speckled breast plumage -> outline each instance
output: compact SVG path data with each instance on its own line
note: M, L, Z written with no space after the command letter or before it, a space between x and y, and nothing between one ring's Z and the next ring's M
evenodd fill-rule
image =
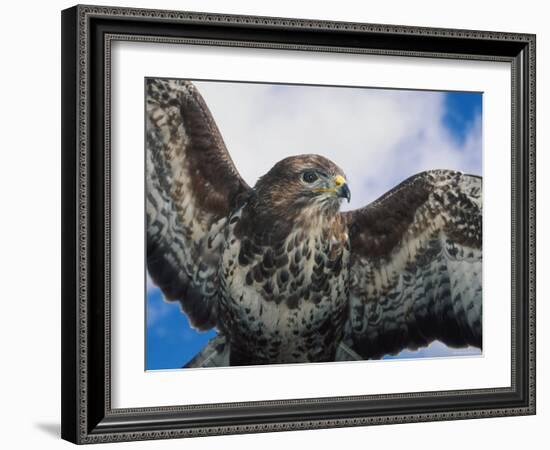
M242 240L235 237L235 230L242 218L242 210L238 210L229 220L221 266L220 314L223 315L224 333L231 337L230 352L231 365L248 364L333 361L336 349L341 339L347 314L349 247L347 240L343 243L331 235L330 227L309 230L295 229L277 242L266 242L266 235L257 233Z

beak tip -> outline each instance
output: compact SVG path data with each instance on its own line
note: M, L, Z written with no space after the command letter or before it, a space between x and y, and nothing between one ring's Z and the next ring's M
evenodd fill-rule
M344 184L339 187L338 194L341 198L343 198L347 199L348 204L349 203L351 199L351 192L347 184Z

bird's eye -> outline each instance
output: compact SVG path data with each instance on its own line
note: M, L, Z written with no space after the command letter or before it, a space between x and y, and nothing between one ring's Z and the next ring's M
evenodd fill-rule
M307 171L303 173L302 177L304 181L308 183L312 183L318 179L318 175L313 171Z

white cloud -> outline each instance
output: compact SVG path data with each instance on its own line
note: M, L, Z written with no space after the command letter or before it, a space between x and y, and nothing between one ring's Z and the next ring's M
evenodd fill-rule
M147 293L153 292L157 287L151 278L148 272L146 274L146 287Z
M158 324L161 319L166 316L166 310L162 307L163 305L159 303L152 301L153 296L153 291L148 291L146 315L146 325L148 329Z
M218 125L237 168L246 181L252 185L279 160L292 154L317 153L326 156L340 166L348 176L352 194L351 209L363 206L409 176L423 170L438 168L454 169L481 175L481 120L475 121L462 143L457 141L443 123L445 112L444 94L436 92L387 90L329 87L267 85L242 83L196 82Z
M148 274L147 276L146 319L146 326L150 329L154 327L156 329L163 327L162 320L169 316L173 312L173 308L177 305L173 302L168 302L162 294L159 288L151 282Z
M424 357L428 358L443 357L448 357L455 356L453 357L466 356L480 356L482 353L480 349L474 347L458 348L451 348L439 341L434 341L427 346L414 351L412 350L404 350L395 356L387 355L383 359L396 359L417 358Z

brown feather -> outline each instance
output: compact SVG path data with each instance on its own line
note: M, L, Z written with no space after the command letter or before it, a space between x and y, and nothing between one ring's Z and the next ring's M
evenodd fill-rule
M191 82L183 80L146 79L147 120L146 125L147 138L146 159L147 266L150 276L161 289L166 299L178 301L194 326L201 329L207 329L217 325L217 274L220 257L221 234L226 219L250 189L238 174L212 117L201 96Z

